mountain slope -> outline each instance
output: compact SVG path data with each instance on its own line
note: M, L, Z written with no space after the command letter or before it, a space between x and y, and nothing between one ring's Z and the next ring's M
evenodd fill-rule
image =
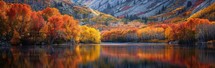
M99 22L103 24L109 25L110 24L109 22L113 23L114 22L118 22L117 18L112 17L114 16L120 18L125 18L130 20L141 19L146 23L149 22L156 22L170 20L174 20L173 22L181 21L185 19L199 11L205 8L215 2L215 0L33 0L29 1L23 0L5 0L3 1L10 2L27 3L31 5L34 10L40 10L46 7L53 7L57 8L62 12L60 13L72 15L77 19L79 19L82 23L83 24L94 24ZM99 15L93 11L97 10L99 10L95 12L98 12L103 15ZM101 19L103 20L98 20L97 18ZM109 24L106 23L108 22Z
M214 3L208 7L203 9L204 10L199 10L201 11L197 12L191 16L189 17L192 18L202 18L211 20L215 21L215 3Z
M186 16L189 16L210 5L215 2L215 0L76 0L75 3L81 4L96 10L98 10L105 13L110 14L119 18L146 18L150 17L150 18L154 16L161 15L166 15L165 17L162 17L162 19L156 18L159 22L160 21L175 17L188 11L191 12L191 13ZM172 15L167 15L169 14L171 14ZM168 13L171 12L173 13Z
M94 10L90 8L79 5L75 3L72 2L74 1L66 0L29 0L31 1L23 0L4 0L5 2L14 3L26 3L30 5L31 5L32 9L36 11L42 10L43 9L47 7L51 7L59 9L62 14L67 14L72 16L79 20L81 24L88 24L92 25L100 23L99 24L104 24L108 25L114 22L114 23L119 21L118 19L108 14L103 13L96 10ZM102 21L100 21L105 23L101 23L99 22L98 18L102 18Z

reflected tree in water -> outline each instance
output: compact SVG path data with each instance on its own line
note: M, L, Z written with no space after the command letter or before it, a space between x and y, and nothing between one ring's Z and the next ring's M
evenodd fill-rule
M36 47L32 48L24 47L1 48L0 58L0 62L1 60L0 66L4 68L9 68L13 67L20 68L41 68L39 67L48 68L77 68L77 67L80 63L84 63L91 62L99 58L100 54L100 45L90 46L82 46L78 45L76 46L69 46L57 48L53 47Z

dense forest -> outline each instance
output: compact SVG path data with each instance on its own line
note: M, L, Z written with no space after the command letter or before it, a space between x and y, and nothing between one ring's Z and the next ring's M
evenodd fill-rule
M107 15L101 13L94 17L90 19L83 18L79 19L76 16L78 15L68 15L64 13L60 12L59 8L49 7L39 10L33 10L31 5L26 4L22 3L8 3L0 0L0 8L1 6L0 13L0 34L1 44L9 44L16 45L20 44L24 45L31 44L35 45L36 44L55 44L70 43L74 44L83 43L90 43L113 42L162 42L174 44L189 44L199 42L206 42L211 41L215 39L215 31L214 14L215 8L214 10L215 3L203 9L187 18L180 21L174 22L175 18L170 19L163 22L156 22L144 23L144 21L137 20L127 21L127 19L118 18L113 18L113 16ZM73 9L81 12L78 13L84 13L82 9L84 8L80 8ZM93 13L97 14L98 11L94 11L90 9L92 14ZM89 21L94 22L94 24L88 23ZM84 22L82 20L90 20ZM113 21L113 19L118 19ZM87 11L87 9L84 10Z
M31 7L30 6L26 4L22 4L14 3L15 4L10 3L6 3L2 1L1 0L0 5L1 9L0 10L1 11L0 22L1 27L0 28L0 34L1 42L7 42L15 45L16 44L48 44L63 43L67 42L76 43L82 42L83 43L100 43L100 32L97 30L96 29L85 26L82 26L78 24L80 23L71 16L64 14L66 15L62 15L57 8L47 8L43 10L37 11L32 11Z

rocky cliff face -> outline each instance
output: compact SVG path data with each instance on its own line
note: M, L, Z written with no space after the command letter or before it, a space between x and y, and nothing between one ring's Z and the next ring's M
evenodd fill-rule
M93 9L98 10L102 12L110 14L120 18L123 17L129 16L146 17L154 16L156 15L165 13L174 11L183 7L183 11L179 11L182 13L184 11L193 9L192 10L193 14L194 13L208 6L214 2L215 2L215 0L72 0L76 3L84 5Z

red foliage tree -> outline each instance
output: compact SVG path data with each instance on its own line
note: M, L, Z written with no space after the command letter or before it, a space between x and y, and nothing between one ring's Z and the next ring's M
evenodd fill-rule
M8 22L9 26L13 29L11 30L16 30L21 36L22 37L25 35L27 35L29 30L28 30L31 18L31 13L32 11L29 5L23 4L14 4L10 5L10 8L7 13L8 18L9 22L8 20L9 24Z
M0 8L1 6L0 13L0 26L1 24L0 31L0 36L3 35L5 36L10 30L8 26L9 26L7 22L8 20L8 16L7 18L6 12L7 12L9 7L8 6L5 2L1 1L0 2Z
M30 27L31 25L31 30L36 31L38 32L43 26L45 24L45 20L43 19L42 15L37 12L32 12L31 17L31 23Z
M197 26L201 25L202 24L211 24L211 22L209 20L205 19L200 19L196 18L192 19L192 18L187 21L187 22L176 24L174 24L170 25L170 28L167 28L167 30L165 32L166 37L171 41L172 40L177 40L182 43L190 43L196 41L196 40L195 36L197 32L196 30Z
M63 35L60 35L64 32L62 32L63 28L62 27L64 23L63 18L62 20L62 16L53 16L49 18L48 21L49 29L50 39L54 40L61 37ZM52 40L52 42L53 42L53 41Z
M190 18L184 25L185 27L191 29L195 31L195 30L198 25L205 24L211 24L211 23L208 19L204 19L194 18Z

